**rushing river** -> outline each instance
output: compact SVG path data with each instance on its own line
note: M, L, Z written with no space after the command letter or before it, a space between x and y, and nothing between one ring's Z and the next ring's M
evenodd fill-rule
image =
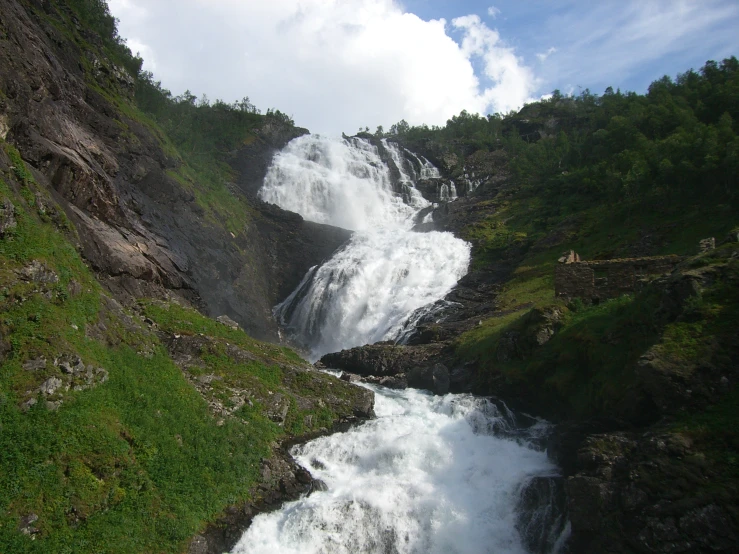
M530 447L527 441L546 431L543 424L535 425L516 440L506 434L512 423L487 400L466 395L433 396L417 390L394 391L375 386L377 418L349 431L314 440L293 450L295 458L315 476L327 484L329 490L315 493L284 506L280 511L258 516L234 550L234 554L259 553L284 554L435 553L442 554L525 553L517 527L517 505L522 485L533 476L556 472L544 453Z
M565 521L543 504L539 512L520 518L521 497L528 483L557 473L539 446L547 425L530 419L524 428L517 427L514 415L485 399L466 395L433 396L418 390L393 391L375 386L377 418L347 432L314 440L293 450L294 457L328 488L286 505L281 510L258 516L232 552L239 553L309 554L440 553L527 553L522 536L532 529L547 550L556 551ZM384 140L380 150L362 139L330 139L309 135L293 140L272 162L259 197L312 220L355 230L353 237L330 259L309 271L296 291L274 310L288 332L311 352L311 358L352 346L399 338L412 315L442 299L468 270L470 245L448 233L412 231L422 209L431 206L415 188L416 179L439 177L439 173L428 161Z

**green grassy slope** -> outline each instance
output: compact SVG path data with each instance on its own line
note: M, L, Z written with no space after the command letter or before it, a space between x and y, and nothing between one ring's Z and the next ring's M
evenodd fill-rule
M128 312L106 296L74 248L75 234L60 209L38 187L15 150L6 143L0 143L0 201L16 222L0 239L0 551L9 552L180 552L187 540L230 505L251 498L260 476L260 459L272 456L272 442L329 426L340 417L351 416L356 390L333 378L314 372L293 351L257 342L240 331L230 329L178 304L141 303L141 315ZM201 337L209 346L198 351L198 361L185 372L175 364L161 338L176 335ZM218 417L208 408L209 399L227 404L234 389L249 395L248 401L229 417ZM267 402L278 394L289 404L283 422L268 418ZM215 384L201 395L191 383L202 375L215 375ZM24 535L19 530L31 515L38 518ZM81 373L71 373L64 365L84 364ZM154 324L144 324L144 313Z

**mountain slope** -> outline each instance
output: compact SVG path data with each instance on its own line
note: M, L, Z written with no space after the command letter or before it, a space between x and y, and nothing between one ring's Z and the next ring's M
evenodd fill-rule
M207 134L194 129L188 136L202 141L190 146L142 109L140 63L120 41L104 1L43 2L1 0L0 21L0 549L4 552L180 552L192 544L215 552L229 548L254 512L311 489L311 478L292 463L279 444L302 439L372 415L373 397L368 392L316 371L291 350L253 340L228 317L221 324L204 316L229 316L256 337L278 339L270 307L291 291L307 268L331 254L348 236L345 231L315 224L257 201L249 187L263 175L273 151L304 131L274 113L264 116L210 106L183 105L158 93L170 108L196 113L200 122L234 129L225 161L208 151ZM188 148L207 149L201 158Z

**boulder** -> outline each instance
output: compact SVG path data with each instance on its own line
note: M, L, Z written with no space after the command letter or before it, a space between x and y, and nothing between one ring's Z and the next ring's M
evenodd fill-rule
M235 330L239 328L239 324L232 319L226 315L221 315L216 318L217 321L222 324Z
M43 382L38 390L43 394L47 396L52 395L63 385L63 381L56 377L52 377Z
M410 387L429 390L435 394L442 395L449 393L450 383L450 376L448 368L441 363L437 363L432 366L417 366L408 371L407 376L407 380Z
M325 355L319 361L326 367L345 371L362 376L392 376L404 373L410 368L416 366L431 366L438 358L446 346L442 344L434 344L410 346L405 346L383 343L357 347L339 352Z

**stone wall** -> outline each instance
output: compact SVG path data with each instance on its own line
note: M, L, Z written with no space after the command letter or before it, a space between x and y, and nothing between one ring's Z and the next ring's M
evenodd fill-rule
M597 302L604 299L617 297L623 294L633 292L640 278L650 275L657 275L671 272L682 258L678 256L660 256L652 257L595 261L568 261L561 261L556 265L554 284L556 297L581 298L587 301Z

